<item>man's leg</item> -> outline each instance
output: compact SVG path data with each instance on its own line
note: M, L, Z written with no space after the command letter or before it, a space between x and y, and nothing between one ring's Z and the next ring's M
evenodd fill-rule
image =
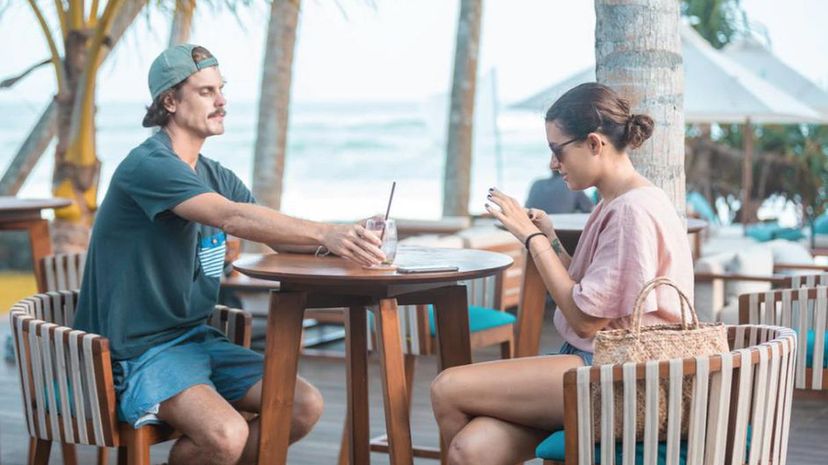
M158 417L182 433L183 437L178 440L170 452L169 465L177 465L203 464L208 465L233 465L238 464L248 438L248 425L242 416L209 385L200 384L191 387L160 404Z
M309 433L320 418L323 410L323 399L321 393L312 385L298 376L295 392L290 435L290 442L294 443ZM240 464L255 463L257 458L259 431L259 421L258 417L249 422L249 436ZM262 381L260 381L250 388L243 398L233 404L239 410L260 413Z

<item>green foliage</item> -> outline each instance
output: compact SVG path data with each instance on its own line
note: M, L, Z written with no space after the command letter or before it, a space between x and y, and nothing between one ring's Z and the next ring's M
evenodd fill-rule
M716 48L721 49L739 35L749 30L747 18L740 4L740 0L681 0L681 14L688 19L696 31Z

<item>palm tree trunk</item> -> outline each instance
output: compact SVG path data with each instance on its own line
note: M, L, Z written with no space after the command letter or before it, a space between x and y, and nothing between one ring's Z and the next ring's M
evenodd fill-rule
M473 120L482 14L482 0L462 0L458 24L449 118L448 138L444 174L443 205L443 216L467 216L470 196L470 176L472 164Z
M186 43L189 39L191 33L193 16L196 5L196 0L176 0L176 6L171 28L169 44L170 47L179 44Z
M115 21L130 2L123 0L109 0L101 17L88 28L83 25L69 29L64 42L64 65L66 80L66 91L56 97L58 109L58 137L52 183L53 196L69 199L72 203L67 207L56 210L51 232L56 253L67 253L83 251L88 247L89 235L97 206L97 194L100 166L96 151L94 114L95 110L94 91L97 73L104 56L110 34ZM79 7L70 2L73 8Z
M595 46L597 80L611 87L630 100L633 112L649 114L655 120L655 130L651 139L638 149L630 153L633 162L639 172L665 191L674 204L681 218L685 218L684 134L683 93L683 66L679 28L679 2L675 0L595 0L596 16Z
M0 195L16 195L35 166L57 132L57 114L58 106L54 100L49 103L36 124L21 146L0 180ZM125 4L120 13L115 19L109 36L112 47L103 51L105 58L118 42L128 28L134 21L145 5L147 0L130 0Z
M16 195L35 166L43 153L49 145L56 132L56 103L53 99L46 108L10 163L0 180L0 195L12 196Z
M281 208L281 199L286 151L292 68L297 26L301 0L272 0L263 65L257 132L255 147L253 173L253 191L258 203L277 209Z

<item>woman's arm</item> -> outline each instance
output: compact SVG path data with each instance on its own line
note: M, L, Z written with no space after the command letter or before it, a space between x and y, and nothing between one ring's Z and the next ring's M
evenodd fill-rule
M554 247L555 240L560 244L556 238L549 245L545 241L537 240L530 241L529 251L540 274L545 286L569 324L578 336L585 339L593 337L596 332L606 327L610 319L592 317L579 309L573 298L573 289L576 283L572 279L563 263L562 259ZM564 250L563 254L569 259L568 255Z
M572 279L567 270L571 257L563 248L548 219L542 222L540 218L530 218L527 211L514 199L493 188L487 198L493 203L500 207L500 211L487 203L487 210L523 243L532 234L538 232L549 233L540 230L539 225L552 234L547 241L536 238L530 239L528 251L532 257L548 291L571 327L580 338L589 338L608 324L610 319L593 317L580 310L573 299L573 289L576 283Z
M542 210L534 208L530 208L526 210L530 219L535 226L548 237L552 249L562 262L564 268L568 269L571 262L571 257L563 246L557 235L551 220L546 212Z

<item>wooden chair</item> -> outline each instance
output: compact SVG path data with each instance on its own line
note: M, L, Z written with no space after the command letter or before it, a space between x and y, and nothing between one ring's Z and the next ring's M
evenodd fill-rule
M773 324L793 328L800 340L800 349L796 357L795 393L799 396L828 398L828 357L826 357L826 338L828 334L828 276L824 276L820 286L813 286L815 279L807 280L811 285L762 293L744 294L739 297L739 322L746 324Z
M118 447L118 464L149 465L149 445L173 439L179 435L166 425L147 425L135 430L130 425L118 421L108 338L70 328L77 304L78 290L38 294L20 301L12 307L10 317L18 363L24 410L30 439L29 465L47 465L52 442L58 442L69 448L69 460L75 460L72 444L85 444L99 447L99 461L106 462L106 447ZM209 323L225 333L234 343L249 347L251 318L248 314L240 310L217 306ZM64 463L68 463L66 450L64 446Z
M541 443L536 450L546 465L590 465L599 460L602 465L643 463L654 464L765 464L784 465L787 453L797 336L788 328L758 325L743 325L728 327L732 352L705 357L571 369L564 376L565 426ZM658 438L658 399L660 385L667 385L667 429L665 438ZM683 382L692 376L692 400L688 411L683 411ZM636 413L644 409L644 441L637 441L634 434ZM624 432L621 438L614 437L613 418L617 415L623 420ZM646 386L646 404L636 406L636 389ZM680 435L682 418L690 419L687 438ZM623 405L615 405L614 391L619 386L623 392ZM600 441L595 441L594 420L600 418ZM600 404L600 416L594 413Z

